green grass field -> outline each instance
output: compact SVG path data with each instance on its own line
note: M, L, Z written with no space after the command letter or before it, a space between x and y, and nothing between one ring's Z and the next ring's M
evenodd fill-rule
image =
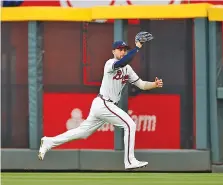
M174 184L181 185L196 185L200 184L209 185L223 185L223 174L200 173L1 173L1 181L2 185L148 185L164 185L168 184L170 185Z

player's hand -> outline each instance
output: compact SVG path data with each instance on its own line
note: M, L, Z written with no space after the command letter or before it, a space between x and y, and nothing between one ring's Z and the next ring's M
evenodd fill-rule
M138 41L137 43L136 41L136 46L139 48L143 47L142 46L142 44Z
M163 82L161 78L160 80L157 76L155 79L156 88L162 88L163 86Z

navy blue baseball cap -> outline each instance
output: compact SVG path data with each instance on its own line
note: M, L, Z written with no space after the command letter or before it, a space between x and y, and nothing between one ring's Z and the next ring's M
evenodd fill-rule
M114 49L126 48L128 50L131 48L123 41L115 41L112 46L113 50Z

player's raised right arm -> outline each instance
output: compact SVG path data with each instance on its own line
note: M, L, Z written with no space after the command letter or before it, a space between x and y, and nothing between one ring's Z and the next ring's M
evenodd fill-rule
M136 54L142 46L143 45L139 42L137 42L136 45L136 47L128 52L128 54L124 56L121 60L115 62L113 66L114 68L115 69L126 66L126 65L130 63Z

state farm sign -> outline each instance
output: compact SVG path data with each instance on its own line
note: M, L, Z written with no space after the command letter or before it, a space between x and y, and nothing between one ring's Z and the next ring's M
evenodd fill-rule
M180 148L180 98L176 95L140 95L135 97L129 98L129 108L128 113L137 125L136 134L136 138L135 149L176 149ZM44 94L44 135L50 136L54 136L71 129L77 128L84 120L88 115L92 100L95 98L96 94L54 94ZM56 149L114 149L114 125L106 123L92 135L88 139L73 141L60 146Z
M136 130L136 131L140 132L140 131L144 132L148 132L152 131L152 132L156 130L156 116L154 115L134 115L132 110L129 110L128 113L137 125ZM84 121L81 116L77 116L75 115L67 121L67 129L69 130L75 128L80 125L81 122ZM96 131L101 132L108 132L108 131L112 132L114 131L114 127L112 124L106 123ZM81 112L80 109L74 109L72 112L74 111Z
M128 113L137 125L137 129L135 130L145 132L145 131L149 132L152 131L152 132L156 131L156 126L157 122L156 119L157 121L156 115L135 115L133 112L133 110L129 110Z

